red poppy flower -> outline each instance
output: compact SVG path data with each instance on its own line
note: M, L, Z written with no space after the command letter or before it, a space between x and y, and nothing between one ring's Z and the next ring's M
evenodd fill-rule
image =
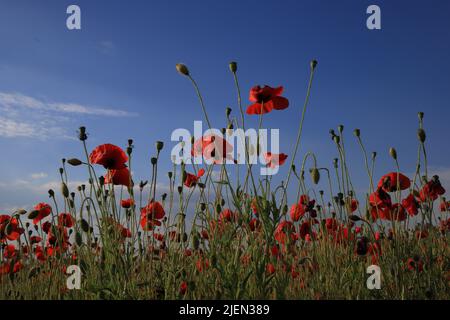
M295 228L292 222L288 221L283 221L278 224L278 225L275 231L274 237L276 241L282 244L285 244L288 238L289 235L291 239L291 241L295 241L297 237L296 238L295 232Z
M388 193L385 192L383 188L379 187L376 191L369 196L369 203L371 207L371 214L373 219L375 220L379 218L381 219L385 219L387 215L389 215L392 205L391 198Z
M314 217L316 212L314 211L315 200L309 200L309 197L306 195L302 195L301 194L299 203L291 206L290 213L291 218L293 221L297 221L302 217L306 214L305 213L309 212L312 217Z
M273 154L270 152L268 152L264 154L264 157L266 161L266 165L271 168L276 168L274 167L280 166L284 164L288 156L287 155L283 153L279 154Z
M122 208L123 208L127 209L134 205L134 203L133 199L129 198L131 199L125 199L121 200L121 204Z
M16 256L16 247L14 245L8 244L10 245L5 246L3 250L3 252L4 258L9 259L10 259Z
M70 228L74 225L75 221L71 214L67 213L60 213L58 216L58 225Z
M208 161L212 160L216 164L220 164L224 163L226 159L233 160L233 146L220 136L212 134L204 136L195 141L190 154L194 157L199 157L201 156Z
M180 286L180 287L179 291L181 295L183 295L187 292L188 286L187 282L185 281L183 281Z
M258 229L260 225L260 221L256 218L253 218L249 223L249 227L252 232Z
M333 232L337 230L338 228L338 221L334 218L329 218L325 219L325 225L326 229L330 232Z
M153 233L153 235L154 239L160 241L164 241L164 235L160 233Z
M307 235L311 233L311 226L309 222L310 221L304 221L300 226L299 233L300 237L305 240L305 238Z
M413 194L409 194L406 198L402 200L402 206L406 209L410 216L414 216L418 214L418 207L419 205L415 198Z
M408 258L406 265L409 271L415 271L422 272L423 270L423 263L421 259L419 258L414 258L416 259L410 258Z
M400 173L395 172L391 172L387 174L383 176L382 176L378 184L378 188L382 188L387 192L392 192L397 191L397 183L399 183L399 186L400 190L405 190L409 188L411 184L410 179L404 175ZM399 181L396 180L398 179Z
M151 230L156 224L156 226L161 225L161 221L157 221L161 219L165 216L165 212L164 209L160 203L156 201L151 201L147 206L141 209L141 219L140 223L143 229L146 230Z
M235 214L229 209L224 209L220 214L219 219L222 221L230 222L235 219Z
M275 88L266 85L262 89L259 85L252 88L250 92L249 100L255 103L248 107L246 113L251 115L258 114L263 114L271 112L273 109L280 110L286 109L289 105L289 100L281 96L283 90L282 86Z
M200 257L196 262L196 267L199 273L200 272L201 272L209 267L209 260Z
M8 215L0 215L0 242L3 242L7 240L11 240L12 241L17 240L24 231L24 229L20 227L19 228L19 223L17 219L12 217Z
M269 274L274 274L276 270L273 264L269 263L268 263L266 267L266 272Z
M129 169L125 167L121 169L112 169L107 172L105 176L105 184L109 184L113 183L115 185L122 185L128 187L130 187L131 182Z
M350 203L349 208L352 213L356 211L358 207L359 203L356 199L351 199Z
M429 234L427 230L423 229L424 230L417 230L415 233L417 239L423 239L427 238Z
M433 177L430 181L426 183L420 191L419 196L420 194L420 200L423 202L428 201L432 201L436 200L439 196L445 194L445 190L442 186L439 180L439 176L433 176Z
M440 204L440 211L443 212L450 211L450 200L449 202L443 201Z
M128 158L124 151L120 147L110 144L104 144L96 147L91 153L89 157L90 163L95 164L103 165L106 169L115 170L124 168L125 164L128 160Z
M209 238L209 235L207 230L203 229L202 229L201 233L201 237L206 240L210 239Z
M33 223L36 225L37 224L43 219L49 215L52 211L51 206L45 203L39 203L33 208L38 211L38 215L33 219Z
M194 185L198 182L199 178L203 176L205 172L205 171L203 168L199 170L197 175L186 173L186 177L184 181L184 185L190 188L191 187L196 186Z
M39 236L31 236L30 239L30 243L33 244L40 243L42 240L43 239Z

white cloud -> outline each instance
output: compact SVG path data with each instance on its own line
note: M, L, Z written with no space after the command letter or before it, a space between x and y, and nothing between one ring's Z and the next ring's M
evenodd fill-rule
M76 115L85 115L115 117L123 117L134 116L137 114L127 111L118 109L88 106L70 102L49 102L37 99L33 97L24 95L20 93L10 93L0 92L0 111L2 115L0 117L0 136L9 138L18 137L26 137L42 139L47 139L51 137L72 138L67 133L63 124L67 122Z
M104 54L111 54L115 51L116 47L114 43L113 42L108 40L103 40L105 41L101 41L99 44L100 51Z
M30 175L32 179L40 179L45 178L49 175L43 172L38 172L40 173L33 173Z

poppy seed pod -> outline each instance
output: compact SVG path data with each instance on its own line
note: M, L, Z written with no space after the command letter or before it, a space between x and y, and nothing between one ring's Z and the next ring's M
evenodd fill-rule
M312 168L310 171L311 177L314 184L318 184L320 179L320 173L318 169L316 168Z
M354 131L353 132L356 137L360 137L360 129L354 129Z
M151 159L151 163L152 165L156 165L157 163L157 158L156 157L152 157Z
M61 192L65 198L68 198L69 196L69 191L67 186L65 182L62 182L61 187Z
M315 69L318 63L317 60L313 59L310 63L310 66L312 70L316 70Z
M54 191L51 189L48 190L49 197L54 197Z
M233 61L229 63L229 67L231 72L235 73L237 70L237 63Z
M156 148L159 153L163 148L164 146L164 143L161 141L157 141L156 144Z
M424 143L426 139L426 135L424 129L420 128L418 130L418 138L421 143Z
M389 150L389 153L391 157L395 160L397 160L397 153L395 148L391 147Z
M82 127L79 127L79 133L78 131L79 140L83 141L87 140L86 128L84 126L80 126Z
M186 76L189 76L189 71L186 65L182 64L183 63L178 63L177 65L176 63L176 68L179 73Z
M68 163L73 166L78 166L82 164L83 162L80 160L76 158L72 158L68 160L67 159L67 163Z

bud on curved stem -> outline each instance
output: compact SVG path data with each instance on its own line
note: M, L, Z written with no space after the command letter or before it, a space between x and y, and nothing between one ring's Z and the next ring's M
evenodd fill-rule
M179 73L186 76L189 76L189 71L186 65L182 64L183 63L178 63L177 65L176 63L176 68Z

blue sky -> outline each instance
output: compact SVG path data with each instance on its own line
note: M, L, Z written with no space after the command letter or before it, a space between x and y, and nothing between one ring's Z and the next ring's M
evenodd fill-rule
M440 175L446 187L450 189L450 170L448 140L450 69L450 3L446 1L249 1L181 1L49 0L45 1L0 0L0 150L0 210L29 206L38 201L47 199L47 189L57 186L60 158L82 157L81 144L73 138L79 125L88 127L90 148L106 142L125 147L129 137L135 140L134 165L135 180L148 179L150 171L149 159L154 153L154 141L159 140L167 142L162 157L162 173L170 169L171 132L178 127L193 130L193 121L203 117L191 84L174 71L176 62L185 62L201 87L213 125L223 127L225 106L231 106L236 116L238 111L233 80L227 65L232 60L238 61L238 71L246 106L249 89L256 84L283 85L291 105L286 110L269 114L264 120L266 127L281 128L281 150L291 154L299 119L299 111L305 95L310 61L313 57L319 61L299 155L311 150L317 153L320 166L330 166L336 151L329 137L328 130L342 123L346 128L349 164L356 187L363 189L368 185L359 148L351 133L354 128L360 128L368 151L378 151L377 177L395 167L387 152L390 146L397 147L402 172L413 173L417 148L417 111L424 111L429 161L433 173ZM80 5L82 15L82 30L70 31L66 28L66 7L71 4ZM371 3L381 6L382 30L366 29L366 9ZM85 171L74 167L68 174L75 183L87 180ZM256 126L258 118L248 118L248 123ZM280 172L284 178L287 167Z

